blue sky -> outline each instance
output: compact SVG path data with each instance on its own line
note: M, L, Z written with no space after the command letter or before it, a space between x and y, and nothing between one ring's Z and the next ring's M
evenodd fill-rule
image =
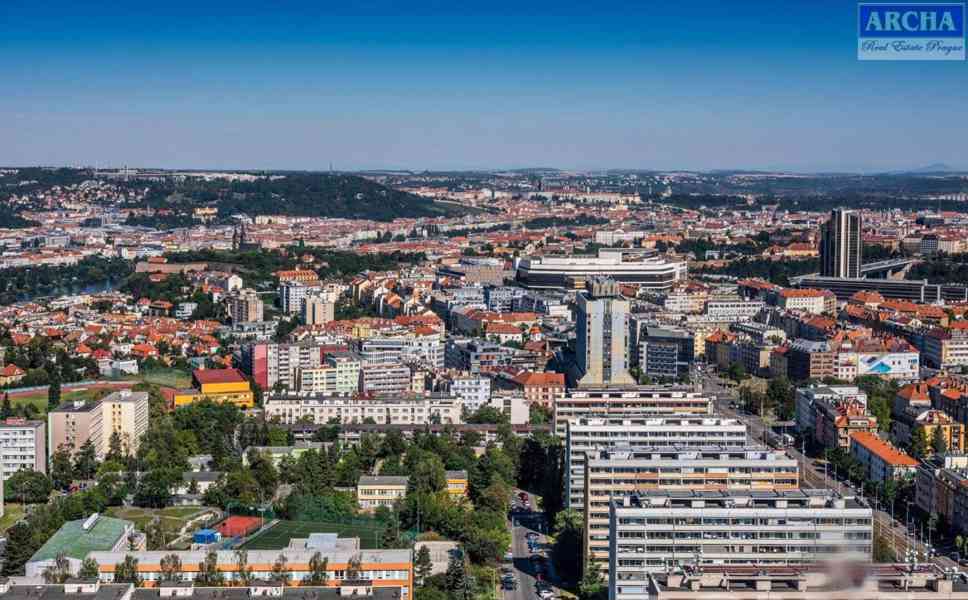
M856 4L842 1L780 2L489 2L466 8L459 2L180 2L76 2L3 0L0 9L0 163L201 168L370 169L383 168L433 169L550 166L565 168L876 170L912 168L939 162L968 169L964 150L968 132L968 62L877 63L856 61Z

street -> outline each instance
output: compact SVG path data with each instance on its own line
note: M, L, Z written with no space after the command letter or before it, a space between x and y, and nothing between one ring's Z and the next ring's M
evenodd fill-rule
M511 528L512 536L513 570L518 583L514 590L504 590L504 599L509 600L533 600L538 597L536 583L539 576L543 582L549 581L549 577L554 580L553 568L550 559L550 548L545 534L547 527L543 513L536 511L526 511L519 506L512 509ZM532 532L538 535L536 551L533 555L528 548L527 535ZM545 557L539 563L530 557L538 555ZM556 597L560 594L557 587L551 587ZM532 500L532 508L536 508L537 500Z
M760 417L729 408L730 403L736 402L738 396L735 391L724 386L718 377L707 372L694 371L692 375L700 380L704 392L713 398L716 412L724 416L738 419L747 425L750 439L767 446L767 426ZM884 536L898 561L904 561L908 549L918 552L918 561L932 554L930 547L909 535L906 526L887 512L874 509L874 534ZM795 446L785 448L786 453L797 460L800 466L801 487L813 489L831 489L845 495L863 496L856 489L838 480L829 472L825 472L818 461L805 455ZM943 568L958 568L958 564L946 556L932 556L931 561Z

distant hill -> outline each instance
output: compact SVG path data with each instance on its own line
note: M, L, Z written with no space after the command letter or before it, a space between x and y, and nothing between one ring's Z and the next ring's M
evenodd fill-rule
M464 214L465 210L458 206L440 204L419 196L393 189L356 175L317 173L292 173L276 179L265 178L254 181L240 182L189 180L165 183L151 195L155 206L176 204L183 209L204 204L217 206L221 217L243 212L250 215L269 214L282 214L294 216L373 219L380 221L387 221L397 218L431 217Z

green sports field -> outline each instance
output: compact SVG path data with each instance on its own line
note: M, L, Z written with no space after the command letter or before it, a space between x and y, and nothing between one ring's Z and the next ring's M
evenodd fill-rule
M383 528L382 524L374 520L357 520L352 523L347 523L316 521L292 521L282 520L267 530L247 541L241 548L252 550L264 550L281 549L287 547L291 538L305 538L314 533L336 533L340 537L359 537L362 550L380 548L380 540Z

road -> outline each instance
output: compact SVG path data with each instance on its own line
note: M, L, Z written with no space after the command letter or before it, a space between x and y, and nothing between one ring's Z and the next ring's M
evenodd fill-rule
M729 405L737 400L737 393L723 384L719 378L707 372L694 371L692 375L701 382L705 393L713 397L716 413L727 417L739 419L747 425L750 438L767 445L767 426L758 416L744 413L731 409ZM898 560L903 560L908 549L917 551L919 560L932 554L930 546L908 534L907 527L883 510L874 510L874 519L875 533L884 536ZM800 463L801 486L806 488L825 489L832 489L844 495L860 496L861 494L853 487L837 479L822 466L822 462L809 457L795 447L787 447L785 452ZM943 568L958 568L958 564L946 556L933 556L931 561Z
M536 511L524 511L520 507L512 513L511 525L512 539L512 551L514 556L513 567L519 585L513 590L503 590L505 600L535 600L537 596L536 582L539 575L543 581L554 580L554 574L550 562L550 550L547 539L544 534L547 530L544 513ZM538 554L545 557L541 570L531 558L527 542L527 535L530 531L538 534ZM560 596L560 591L557 587L553 587L556 596ZM532 500L533 505L537 504L536 500Z

